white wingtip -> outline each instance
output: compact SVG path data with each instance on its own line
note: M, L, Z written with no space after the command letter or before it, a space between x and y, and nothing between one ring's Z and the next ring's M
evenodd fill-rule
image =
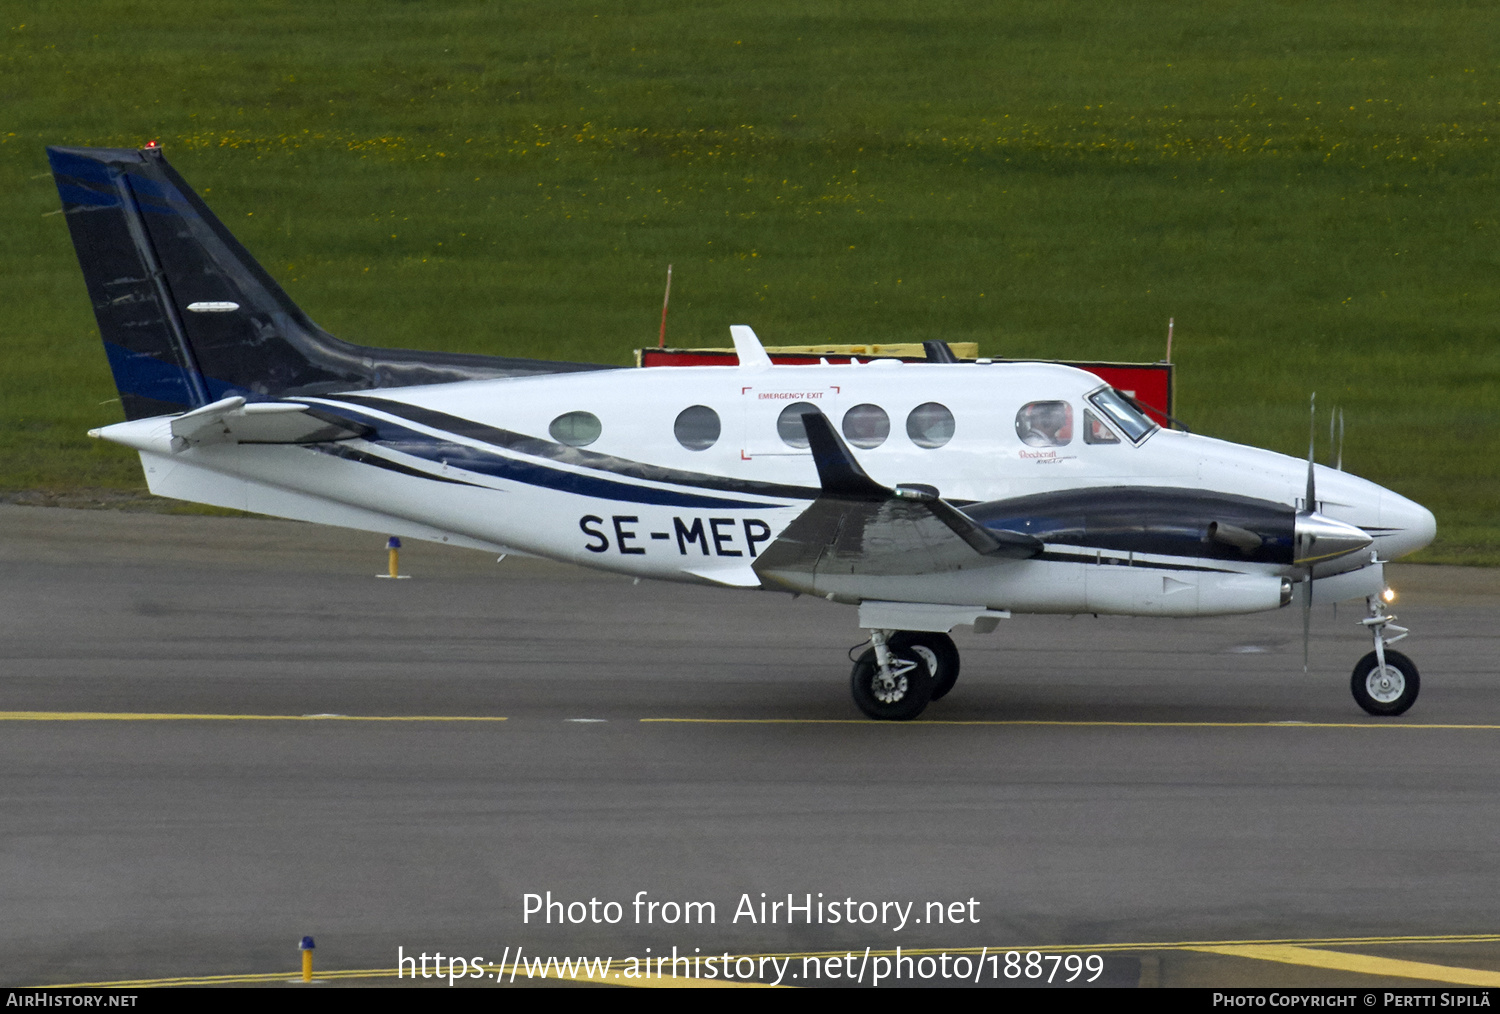
M731 325L730 330L741 368L762 369L770 367L772 362L752 328L746 325Z

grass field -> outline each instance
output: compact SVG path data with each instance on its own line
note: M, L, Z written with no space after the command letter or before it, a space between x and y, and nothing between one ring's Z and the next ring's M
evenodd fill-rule
M142 488L134 456L83 436L120 413L42 151L47 143L136 146L151 138L313 317L341 337L370 344L627 362L632 348L655 341L666 263L675 264L670 341L725 345L730 322L749 322L768 341L976 339L987 356L1147 360L1162 356L1167 317L1176 317L1180 415L1198 431L1303 455L1309 393L1347 413L1346 466L1432 507L1440 527L1427 561L1500 563L1500 183L1500 71L1494 46L1500 15L1492 4L1183 2L1174 4L865 2L659 3L17 3L0 24L0 309L0 491Z

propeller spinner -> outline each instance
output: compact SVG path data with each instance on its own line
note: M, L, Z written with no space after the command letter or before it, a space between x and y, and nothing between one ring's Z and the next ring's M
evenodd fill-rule
M1333 559L1364 549L1373 543L1373 537L1358 527L1332 518L1317 512L1315 469L1316 392L1310 398L1310 418L1308 468L1304 509L1297 512L1294 523L1294 564L1306 567L1303 600L1304 672L1308 672L1311 614L1313 600L1314 564ZM1339 453L1338 468L1342 470L1342 417L1339 413Z

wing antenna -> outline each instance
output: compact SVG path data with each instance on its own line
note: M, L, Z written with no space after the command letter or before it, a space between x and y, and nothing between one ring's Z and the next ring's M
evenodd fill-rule
M732 325L730 331L741 369L766 369L773 365L771 360L753 329L746 325Z

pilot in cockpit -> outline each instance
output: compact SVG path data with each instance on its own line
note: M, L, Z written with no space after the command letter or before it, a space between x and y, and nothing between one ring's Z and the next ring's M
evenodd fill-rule
M1070 403L1063 401L1044 401L1027 404L1017 414L1016 427L1019 438L1029 446L1040 447L1066 446L1072 440L1072 409Z

